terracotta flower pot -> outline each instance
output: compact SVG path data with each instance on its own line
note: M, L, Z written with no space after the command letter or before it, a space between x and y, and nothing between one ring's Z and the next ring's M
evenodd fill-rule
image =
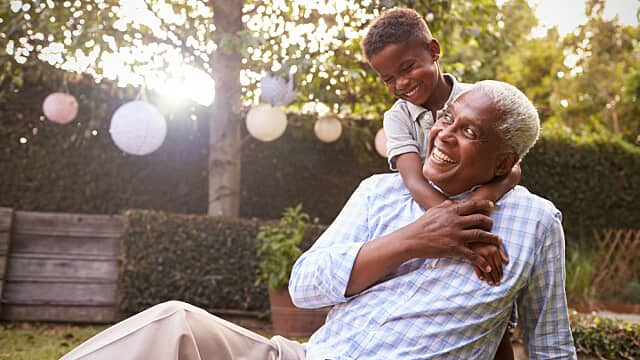
M272 323L274 332L279 335L294 337L307 337L324 324L327 314L330 308L312 309L303 309L295 307L293 304L287 288L283 288L275 289L269 288L269 297Z

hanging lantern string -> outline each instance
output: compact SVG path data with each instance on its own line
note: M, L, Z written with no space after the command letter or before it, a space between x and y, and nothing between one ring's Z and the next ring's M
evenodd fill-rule
M61 92L68 93L70 93L68 86L67 77L67 75L65 71L62 76L62 81Z
M141 84L138 93L135 98L135 100L139 100L147 102L147 99L146 88L145 84Z

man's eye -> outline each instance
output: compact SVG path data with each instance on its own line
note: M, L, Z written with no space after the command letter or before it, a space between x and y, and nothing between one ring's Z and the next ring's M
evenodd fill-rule
M466 136L470 138L471 138L475 139L476 137L475 131L473 129L466 127L468 128L464 128L463 131L465 135Z
M406 66L401 69L401 71L406 73L407 72L411 71L413 67L413 64L409 64L411 65Z
M439 119L441 121L445 124L451 124L452 122L451 117L448 113L444 113Z
M393 80L393 78L383 78L382 81L386 84L388 84L392 82Z

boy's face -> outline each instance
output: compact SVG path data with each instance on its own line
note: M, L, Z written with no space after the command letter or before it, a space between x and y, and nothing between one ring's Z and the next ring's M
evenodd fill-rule
M426 106L434 95L440 74L436 62L439 57L439 44L433 39L428 43L418 40L412 40L399 44L390 44L369 59L370 64L379 75L391 93L398 98L408 101L416 105Z
M517 162L517 156L513 153L506 153L502 151L502 142L496 128L496 122L498 118L496 107L492 100L481 92L471 90L460 95L448 108L444 115L439 118L431 129L423 171L424 176L432 181L448 194L455 195L463 192L474 186L488 182L496 176L505 174Z

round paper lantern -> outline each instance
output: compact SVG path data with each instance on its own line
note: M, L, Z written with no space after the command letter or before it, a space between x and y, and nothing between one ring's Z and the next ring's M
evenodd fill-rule
M387 158L387 139L383 128L380 128L376 134L374 141L376 151L383 157Z
M316 135L321 141L329 143L337 140L340 136L342 132L342 126L340 122L337 118L333 117L320 117L316 122L314 126L314 131Z
M288 83L282 78L269 75L265 76L260 82L261 96L263 100L273 106L286 105L292 102L295 96L295 91L293 88L293 74L290 74Z
M78 110L78 103L75 97L69 94L61 92L55 92L46 97L42 105L43 111L47 119L55 123L62 124L66 124L72 121L77 116Z
M246 119L246 124L248 132L256 139L266 142L275 140L283 134L286 129L287 123L286 114L278 107L274 107L268 104L261 104L248 111Z
M151 153L159 148L162 144L166 135L167 127L165 120L161 113L152 105L143 101L131 101L119 107L114 114L112 118L109 131L114 142L120 149L130 154L137 155L145 155Z

